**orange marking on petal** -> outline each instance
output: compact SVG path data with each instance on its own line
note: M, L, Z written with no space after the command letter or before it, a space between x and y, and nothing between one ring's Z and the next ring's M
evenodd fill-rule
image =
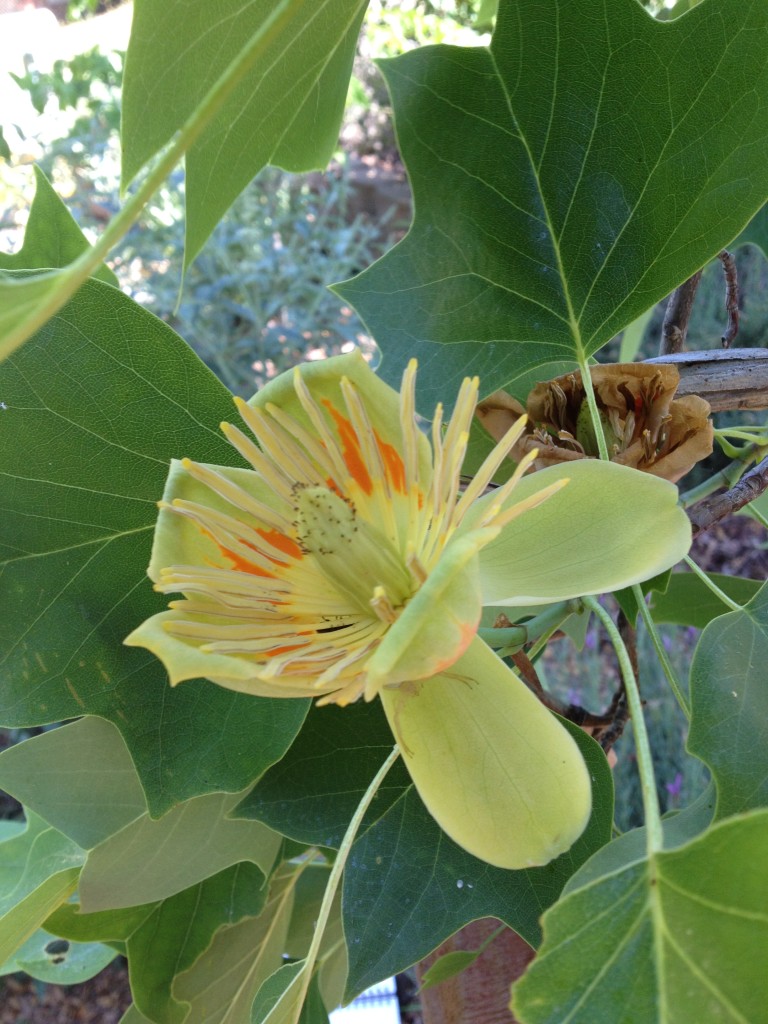
M231 562L235 570L266 578L277 578L278 574L270 572L248 561L241 556L222 546L218 545L226 559Z
M351 422L340 413L327 398L321 401L334 419L342 444L342 455L348 470L353 478L368 496L372 495L373 487L368 470L362 457L358 440Z
M458 644L452 648L448 655L437 659L431 673L435 675L452 666L467 650L475 636L479 625L479 621L474 624L464 623L459 626L459 632L460 638Z
M382 440L377 431L374 430L377 445L386 469L387 476L393 488L401 494L405 494L405 470L404 463L397 449Z
M303 558L303 552L297 543L291 538L282 533L276 529L257 529L257 532L270 544L288 556L298 560Z

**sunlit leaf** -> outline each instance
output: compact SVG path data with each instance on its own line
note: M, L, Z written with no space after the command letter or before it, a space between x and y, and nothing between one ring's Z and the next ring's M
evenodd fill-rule
M186 264L193 259L226 209L262 167L269 163L294 171L325 167L335 149L352 66L356 37L368 0L293 0L258 64L237 80L233 93L186 154ZM268 0L228 0L214 9L208 4L191 5L184 0L141 0L136 6L125 71L122 135L124 184L129 183L145 163L171 140L220 76L231 68L234 60L262 26L276 5Z
M36 189L25 228L23 244L19 250L12 254L0 252L0 270L40 270L65 267L89 248L89 243L75 220L41 169L34 166ZM104 265L92 276L116 287L119 282L111 269Z
M381 64L394 104L398 140L414 193L415 218L409 234L388 255L338 290L358 309L385 354L381 370L390 381L398 379L408 358L417 355L425 371L421 378L424 407L466 373L477 373L488 393L540 363L591 354L710 259L740 231L768 194L768 170L759 141L768 133L768 9L763 3L728 0L701 4L682 18L664 25L653 20L635 0L561 0L545 4L507 0L501 3L491 48L423 47Z

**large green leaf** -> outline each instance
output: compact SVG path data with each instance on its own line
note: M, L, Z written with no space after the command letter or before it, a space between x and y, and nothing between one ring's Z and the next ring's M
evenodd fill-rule
M692 715L688 743L689 750L707 764L714 776L718 795L716 816L722 818L747 809L768 806L768 687L766 683L766 666L768 662L768 584L766 584L741 611L728 613L714 620L705 629L694 654L690 677Z
M393 100L398 138L414 191L415 218L408 236L376 265L338 289L359 311L384 351L383 372L390 381L398 379L407 360L416 354L426 368L421 385L439 391L468 372L479 374L488 393L539 363L591 354L709 259L741 230L768 195L768 171L762 145L768 129L768 8L762 0L705 2L677 21L658 24L633 0L504 0L490 48L425 47L381 64Z
M276 164L294 172L324 167L335 149L352 66L356 37L368 0L292 0L258 65L239 77L227 101L186 154L186 264L192 260L232 201L265 164ZM122 134L124 183L129 183L144 164L168 143L267 20L276 5L270 0L225 0L217 5L189 3L185 0L137 0L125 71Z
M344 930L349 951L349 975L345 1000L424 957L446 938L468 922L487 916L500 918L533 945L540 940L539 917L556 899L571 874L610 837L613 808L611 773L603 753L579 728L566 723L582 750L593 781L593 813L586 830L569 851L543 867L516 871L494 868L465 852L440 830L413 789L408 789L373 826L363 833L354 844L344 880L343 901Z
M56 296L72 277L69 267L90 245L71 215L41 170L35 166L36 190L25 231L23 245L15 254L0 253L0 361L8 357L51 314L45 310L49 302L54 302L51 313L57 304ZM117 279L109 268L103 265L95 271L94 276L108 284L117 285ZM2 271L33 271L43 271L32 276L10 276Z
M522 1024L593 1024L604 1021L638 1024L687 1024L718 1021L724 1024L756 1024L764 1019L768 996L768 975L760 952L768 945L768 875L764 869L768 854L768 810L724 820L702 836L678 849L643 857L594 880L567 896L544 916L544 942L537 957L515 989L514 1012Z
M379 700L368 704L359 703L342 708L333 705L312 708L301 731L285 756L266 773L237 809L238 815L256 818L293 839L305 843L337 848L359 803L367 788L391 750L394 740ZM377 820L410 785L410 778L402 761L398 761L388 774L373 800L363 823L365 828Z
M24 942L34 933L53 910L67 900L75 888L85 852L35 815L29 813L26 830L0 843L0 964L5 963Z
M131 968L132 990L136 1003L152 1020L161 1024L181 1024L188 1010L172 997L171 988L174 976L192 966L221 928L234 925L245 918L258 916L264 910L267 894L262 875L253 864L242 863L229 868L169 898L151 905L119 911L106 911L90 914L82 913L77 905L69 904L56 911L45 924L57 934L82 941L124 941Z
M184 454L201 461L232 462L233 452L214 425L233 413L229 394L174 332L114 288L92 281L15 356L0 367L0 472L3 482L0 522L0 583L4 613L0 620L0 721L9 726L50 722L87 714L100 715L119 727L139 772L152 813L159 814L176 802L206 792L241 790L283 754L302 722L308 702L268 700L230 693L202 680L172 690L160 664L144 650L124 648L121 641L136 625L164 607L146 577L158 498L162 493L170 459Z

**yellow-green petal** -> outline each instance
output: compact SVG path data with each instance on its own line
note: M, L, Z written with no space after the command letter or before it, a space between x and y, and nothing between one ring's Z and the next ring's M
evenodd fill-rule
M690 521L678 503L678 489L667 481L630 468L594 460L583 460L533 473L523 479L513 493L509 504L518 503L558 478L569 477L568 484L535 509L510 522L479 554L484 605L510 606L540 604L586 595L613 591L653 577L678 562L688 551L691 540ZM462 530L478 520L493 497L493 492L474 503Z
M482 609L477 557L478 550L494 536L494 529L484 529L459 538L448 545L435 569L384 637L367 666L366 698L370 700L383 685L432 677L454 663L467 648L477 632Z
M407 766L423 802L444 831L468 852L500 868L519 869L546 864L569 848L585 829L591 810L591 789L588 771L576 743L559 722L483 642L476 638L462 658L447 672L427 680L381 690L383 705Z
M277 698L290 697L316 697L319 693L313 677L294 677L288 683L283 679L272 681L261 678L258 667L238 656L202 652L197 644L191 643L169 632L166 627L189 617L175 610L169 610L155 615L146 620L124 640L125 645L145 648L153 653L163 664L168 674L171 685L198 678L204 678L227 689L256 696Z

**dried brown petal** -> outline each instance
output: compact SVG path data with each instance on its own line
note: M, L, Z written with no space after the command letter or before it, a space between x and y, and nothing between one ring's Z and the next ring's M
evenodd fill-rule
M675 482L712 451L713 431L708 403L697 396L674 399L679 380L677 368L671 364L654 365L633 363L594 366L590 371L596 399L610 442L611 460ZM531 425L509 455L516 461L536 447L539 451L533 466L537 469L585 457L578 433L579 414L586 399L580 373L570 373L554 379L537 384L528 397L526 410L511 396L502 391L496 392L477 406L477 417L494 439L499 440L518 416L527 411Z

